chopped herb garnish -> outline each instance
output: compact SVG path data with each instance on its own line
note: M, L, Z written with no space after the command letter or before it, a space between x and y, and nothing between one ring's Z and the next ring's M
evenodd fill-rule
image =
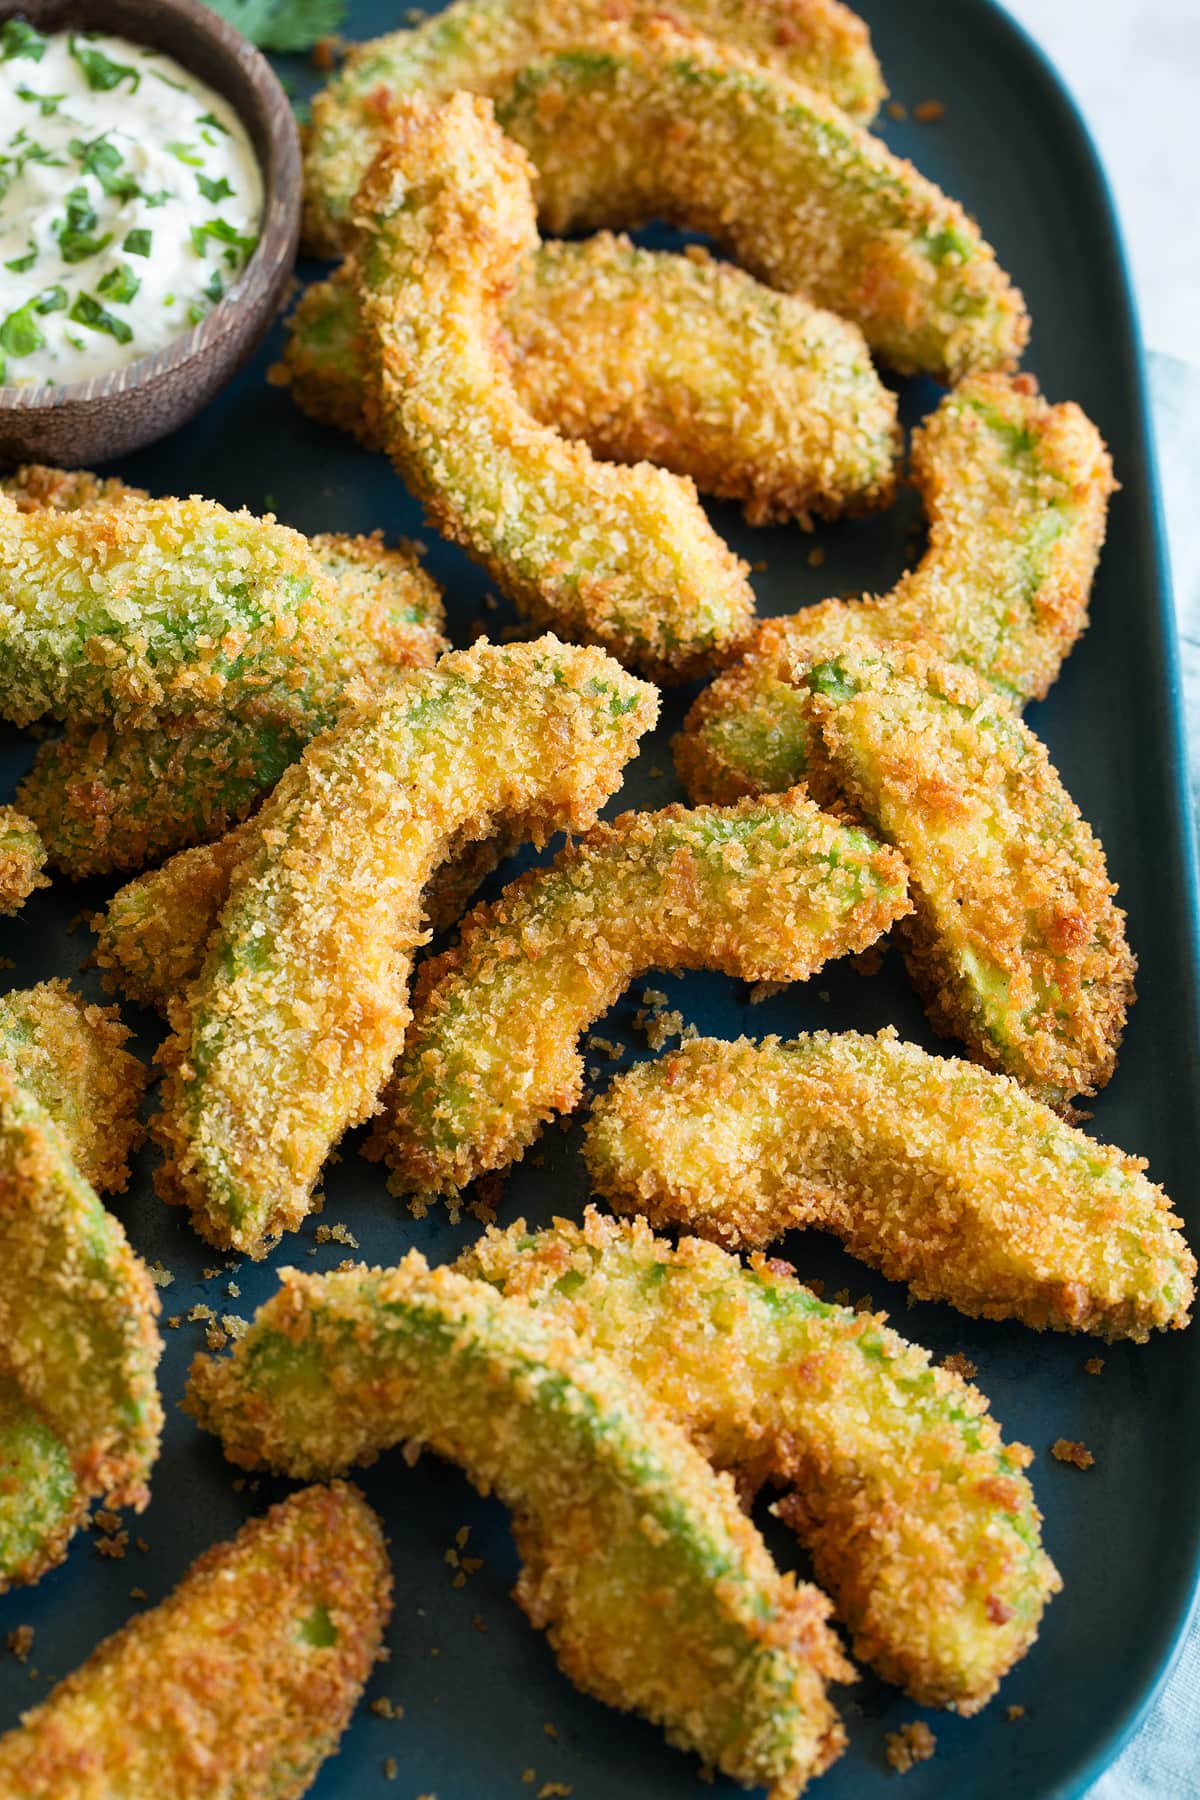
M71 154L80 162L84 171L95 176L106 193L118 199L136 198L139 193L138 183L131 173L119 174L124 158L106 133L86 142L78 138L71 139L68 146Z
M15 358L27 356L44 347L46 340L35 320L32 301L8 314L0 325L0 348Z
M24 85L17 87L18 97L27 103L36 104L42 117L49 117L55 113L60 102L66 98L66 94L44 94Z
M260 48L280 52L302 52L310 50L320 40L336 33L345 15L345 0L207 0L210 6Z
M10 259L5 262L4 267L15 273L24 273L34 266L37 258L37 249L31 242L28 252L21 256Z
M238 269L247 261L257 244L257 237L239 233L227 220L216 218L190 228L191 241L197 254L203 256L206 252L207 241L211 239L225 246L223 257L228 267Z
M127 303L134 298L141 284L140 279L127 264L122 264L120 268L107 271L97 284L97 292L104 297L117 303Z
M223 298L225 290L222 276L218 270L214 270L208 282L202 291L207 299L215 304Z
M150 208L157 208L162 206L174 197L171 190L162 189L150 194L144 194L142 197L146 206Z
M62 285L56 284L45 289L30 302L36 312L43 315L52 312L64 310L68 303L67 290Z
M228 197L233 197L235 191L225 176L215 180L199 173L196 178L199 189L205 199L215 204Z
M189 324L197 325L206 317L209 310L208 306L203 304L199 301L193 301L188 307L186 316Z
M97 215L86 188L79 186L68 192L65 219L53 221L52 229L58 240L61 253L65 262L75 263L100 252L111 242L112 234L108 232L101 237L92 235L97 222Z
M18 17L8 19L0 28L0 60L12 60L24 58L37 62L41 62L48 40L25 20Z
M90 89L94 91L111 91L127 78L132 83L131 92L136 91L140 83L140 74L134 67L115 62L81 36L72 34L69 41L70 52L82 69Z
M189 90L181 83L169 77L157 69L151 68L148 71L153 77L174 90L186 94Z
M149 257L151 253L152 233L148 228L134 228L127 233L122 245L124 252L128 254Z
M216 130L226 136L230 135L228 127L210 112L200 116L196 123L200 126L206 126Z
M112 336L120 344L131 342L133 335L132 328L124 321L111 314L91 295L82 292L76 299L68 315L73 322Z
M195 145L189 142L172 141L167 143L166 149L182 163L194 167L203 167L203 157L195 154Z

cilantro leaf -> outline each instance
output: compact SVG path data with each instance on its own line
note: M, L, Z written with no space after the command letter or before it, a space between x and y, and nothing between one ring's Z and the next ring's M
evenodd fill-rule
M97 292L106 298L119 303L127 303L133 299L140 286L140 278L136 276L128 264L123 264L118 268L109 270L101 278L97 285Z
M106 193L119 199L137 198L139 189L136 179L129 173L118 173L123 162L122 154L105 133L88 142L75 138L71 139L68 147L72 156L80 162L84 171L95 176Z
M107 232L102 238L91 235L98 221L86 187L79 186L69 191L66 201L66 214L64 219L53 221L52 229L59 242L60 252L65 262L76 263L100 252L111 242L112 234Z
M23 57L40 63L46 49L47 39L25 20L19 17L6 20L0 28L0 60L11 60Z
M83 36L72 34L69 40L70 53L79 64L92 91L111 91L127 78L131 83L131 91L136 91L140 83L140 74L133 66L120 64L110 59Z
M151 253L152 233L148 228L133 228L127 233L121 248L128 254L149 257Z
M278 52L302 52L310 50L320 40L336 33L344 18L346 0L207 0L212 9L234 26L260 48Z
M73 322L110 335L119 343L124 344L132 341L133 333L129 325L109 312L93 297L82 292L76 299L68 316Z
M34 319L32 303L28 303L20 308L10 312L0 325L0 347L9 355L17 358L30 355L44 346L46 339Z
M199 173L196 178L199 189L203 197L212 203L217 204L224 198L234 196L234 190L225 176L215 180Z
M18 97L28 103L37 105L42 117L52 116L57 110L59 103L67 96L63 94L44 94L26 85L20 85L17 89Z

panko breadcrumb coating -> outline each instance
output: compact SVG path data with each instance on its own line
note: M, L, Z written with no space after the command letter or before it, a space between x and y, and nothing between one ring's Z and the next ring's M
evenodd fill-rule
M121 1192L129 1182L128 1157L140 1138L138 1110L148 1073L138 1058L123 1047L131 1035L115 1008L95 1005L73 991L64 979L52 979L27 990L11 992L0 998L0 1059L66 1136L77 1171L99 1192Z
M574 639L597 643L657 680L686 680L728 658L751 628L754 601L745 569L711 528L692 483L646 463L629 470L597 462L586 446L538 423L521 403L500 338L499 302L538 241L528 160L498 129L487 100L460 93L440 106L418 96L400 106L392 131L355 200L354 220L360 234L353 264L361 333L368 425L439 531L483 564L509 598L535 621Z
M131 495L119 503L22 511L12 497L0 493L0 715L24 725L49 712L62 719L145 723L158 714L190 710L215 717L270 685L299 675L295 698L302 700L307 662L336 612L334 589L299 532L198 499L145 500Z
M657 713L657 694L597 649L569 647L550 637L507 647L479 644L444 657L433 671L401 673L389 693L310 745L254 820L254 851L240 864L198 978L170 1009L174 1034L158 1053L167 1071L154 1134L167 1156L155 1180L162 1198L191 1207L194 1224L210 1242L261 1257L272 1239L304 1218L326 1157L346 1129L368 1117L405 1037L410 959L421 940L421 889L448 852L500 828L539 843L556 829L586 827L620 782L622 770Z
M84 1520L93 1497L78 1483L67 1444L27 1401L18 1382L0 1370L0 1593L33 1583L64 1560L71 1539Z
M683 255L637 248L626 238L602 233L581 243L549 241L526 260L502 313L516 394L535 419L587 444L596 457L621 463L651 462L694 480L700 491L741 502L750 523L761 524L814 514L829 517L885 506L892 498L897 447L896 396L879 381L858 328L800 298L765 287L744 272L697 249ZM312 417L355 433L369 448L378 448L366 427L357 306L349 272L310 286L292 317L285 355L293 398Z
M378 536L322 535L309 539L309 549L331 582L336 607L319 650L315 644L298 690L294 673L240 701L218 723L197 722L191 714L164 717L147 726L85 722L69 727L64 738L43 746L17 794L42 831L52 863L75 878L141 865L188 844L215 835L242 818L318 731L333 723L350 696L383 687L398 668L429 666L446 647L440 593L409 546L386 548ZM105 492L104 506L128 502L132 493Z
M181 850L158 868L126 884L90 922L98 938L96 959L110 986L117 986L133 1003L155 1008L166 1016L171 1001L201 971L205 949L227 899L237 870L253 853L257 840L257 826L251 818L212 843ZM421 896L422 915L431 932L445 930L460 920L477 886L502 858L523 841L519 832L502 833L487 842L461 844L432 874Z
M826 762L823 775L901 855L910 870L915 911L904 927L907 966L939 1034L960 1037L977 1060L1013 1075L1036 1096L1069 1115L1074 1096L1094 1094L1113 1075L1136 968L1101 846L1067 794L1041 743L1002 698L965 670L906 647L866 652L849 649L808 671L807 682Z
M1018 705L1045 695L1086 622L1089 593L1105 531L1107 502L1114 486L1110 457L1095 427L1074 403L1049 405L1029 377L972 376L947 395L912 436L911 475L929 519L928 545L920 561L885 595L854 602L832 599L798 613L763 621L744 658L705 689L694 704L674 745L675 763L690 797L697 802L728 802L748 793L784 790L805 778L811 721L806 684L795 673L848 645L918 640L994 685Z
M156 1325L158 1298L145 1267L74 1162L68 1138L5 1063L0 1065L0 1357L29 1403L66 1446L80 1490L113 1506L145 1507L148 1500L147 1476L157 1454L163 1417L154 1374L162 1347Z
M387 1094L371 1152L386 1156L398 1193L454 1193L477 1175L517 1161L548 1119L577 1105L584 1075L577 1041L637 977L653 969L705 968L750 980L804 980L831 958L868 948L909 907L903 865L861 830L841 824L800 792L724 808L626 814L566 848L548 868L532 870L466 918L458 946L421 965L414 1000L414 1023Z
M900 374L925 373L950 382L973 370L1008 369L1018 358L1030 329L1022 298L964 209L820 94L756 63L735 49L681 33L664 19L635 34L619 26L600 29L579 45L529 63L495 99L496 117L503 130L527 150L536 168L539 217L548 233L635 226L656 218L709 234L754 276L784 291L798 292L859 325L872 349Z
M391 1574L379 1522L355 1488L337 1484L303 1489L244 1526L234 1539L206 1551L167 1600L130 1620L0 1741L0 1794L7 1800L186 1800L299 1800L336 1747L373 1669L391 1607Z
M1187 1325L1196 1266L1166 1194L1146 1178L1145 1164L1063 1122L1010 1079L957 1059L932 1056L886 1031L877 1035L814 1033L790 1042L698 1039L618 1077L593 1108L584 1150L593 1184L619 1211L643 1213L656 1225L678 1225L729 1246L765 1246L791 1229L815 1226L835 1233L852 1254L908 1286L918 1299L944 1300L970 1316L1019 1319L1026 1325L1144 1341L1152 1330Z
M97 1187L122 1188L127 1180L126 1157L138 1130L137 1109L146 1071L122 1046L129 1035L112 1010L87 1004L58 979L0 999L0 1082L18 1083L32 1121L56 1125L78 1174ZM35 1580L60 1561L98 1491L91 1473L96 1441L86 1438L86 1421L60 1430L32 1402L0 1352L0 1591ZM29 1213L10 1219L22 1241L9 1280L57 1253L53 1228L45 1234L38 1223L45 1196L35 1174L39 1134L32 1128L16 1144L8 1191L0 1185L0 1199ZM24 1317L24 1310L40 1305L36 1286L14 1298L22 1333L37 1332L37 1323ZM102 1215L94 1198L83 1201L83 1231ZM86 1332L75 1332L59 1354L80 1350L89 1340ZM141 1306L145 1292L135 1279L134 1307ZM25 1345L37 1357L36 1336ZM104 1221L100 1238L107 1236L112 1221Z
M156 1008L165 1016L171 1003L201 971L206 946L228 897L235 872L253 855L258 843L256 820L251 818L213 842L179 851L162 865L119 888L104 910L89 921L98 938L97 960L107 979L136 1004Z
M710 1461L733 1472L745 1499L767 1482L787 1490L774 1510L796 1529L812 1555L816 1577L853 1633L853 1653L923 1703L976 1713L1033 1641L1046 1601L1062 1584L1040 1545L1039 1516L1024 1470L1032 1457L1025 1445L1004 1445L983 1395L886 1327L885 1317L822 1302L783 1265L755 1257L750 1266L692 1236L673 1246L640 1220L621 1224L588 1208L581 1227L557 1218L550 1229L529 1234L521 1220L505 1231L489 1230L454 1265L570 1327L588 1345L612 1358L681 1424Z
M291 1269L226 1361L201 1357L193 1364L186 1406L221 1439L230 1461L298 1474L341 1470L402 1442L423 1446L458 1464L477 1487L510 1505L522 1568L515 1595L535 1626L546 1629L563 1671L585 1692L662 1724L670 1741L747 1786L766 1787L772 1800L791 1800L840 1753L845 1738L824 1684L850 1675L825 1621L829 1604L818 1590L777 1572L729 1477L716 1475L679 1426L609 1359L595 1353L566 1326L447 1268L430 1269L414 1251L392 1271L355 1267L314 1279Z
M552 50L586 43L595 30L618 18L636 27L663 14L662 0L461 0L409 30L396 32L354 47L333 80L315 99L307 152L305 238L312 253L334 255L344 239L353 195L387 131L392 100L419 89L438 99L460 90L490 94L506 84L525 63ZM848 113L869 123L886 91L864 22L839 0L671 0L670 15L691 30L736 44L756 59L827 93Z
M130 486L117 477L101 477L87 470L67 470L43 464L24 464L8 475L0 476L0 493L10 497L20 512L34 513L46 510L73 512L124 501L128 498L149 499L148 491Z
M50 883L42 872L47 856L45 845L32 818L10 805L0 805L0 915L12 914L19 910L32 893Z

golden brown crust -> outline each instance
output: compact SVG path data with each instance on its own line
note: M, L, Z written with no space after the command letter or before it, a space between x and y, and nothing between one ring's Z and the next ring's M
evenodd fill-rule
M792 615L763 621L743 659L706 688L694 704L673 747L678 772L694 802L728 802L749 793L783 790L805 776L810 722L806 690L796 679L811 663L848 646L900 640L922 642L948 659L962 662L1019 703L1044 696L1087 622L1088 596L1105 532L1107 502L1114 488L1111 459L1097 430L1077 405L1046 403L1029 377L989 375L961 382L913 434L911 473L929 521L928 544L920 560L886 595L849 602L832 598Z
M529 160L497 129L490 102L461 93L438 107L419 96L400 105L390 137L363 182L353 212L359 238L354 264L364 360L368 425L440 532L485 566L509 598L535 622L574 640L596 643L659 682L687 680L726 661L750 630L755 605L745 566L713 531L692 483L645 463L628 470L595 461L587 446L538 423L520 401L499 338L499 304L537 240Z
M1075 1096L1092 1094L1112 1077L1137 969L1101 846L1072 801L1041 743L1007 704L968 671L908 646L884 646L872 653L848 650L809 672L810 703L821 734L812 744L814 773L836 788L904 858L912 876L914 913L904 925L908 968L938 1033L961 1038L976 1059L1012 1074L1039 1098L1069 1114Z
M1063 1122L1009 1079L957 1059L931 1056L888 1031L877 1035L815 1033L791 1042L697 1040L618 1077L594 1107L584 1148L594 1186L622 1212L641 1212L658 1225L680 1225L730 1246L764 1247L794 1228L832 1229L853 1254L926 1299L944 1300L971 1316L1020 1319L1025 1325L1144 1341L1152 1331L1187 1325L1197 1267L1168 1196L1145 1176L1145 1164Z
M846 828L799 792L719 808L624 814L566 848L548 868L530 871L464 920L459 944L421 966L414 996L414 1024L388 1090L369 1153L387 1156L397 1192L454 1194L475 1176L518 1160L549 1118L576 1105L583 1084L578 1039L636 977L652 968L708 968L749 980L804 980L828 959L869 947L909 907L902 865L862 831Z
M139 1105L148 1079L148 1070L125 1046L131 1035L115 1008L88 1002L62 979L52 979L26 991L11 992L0 999L0 1058L51 1116L67 1138L74 1161L83 1177L100 1192L123 1192L129 1180L128 1157L140 1141Z
M702 492L741 502L751 524L862 512L886 505L892 499L898 443L895 394L878 380L858 328L796 296L768 289L741 270L694 247L683 256L637 248L626 238L602 232L581 243L550 240L526 259L503 311L509 362L519 398L537 420L587 444L595 456L626 465L646 461L693 479ZM365 421L361 340L352 281L345 265L331 278L308 288L292 316L284 355L292 396L306 413L379 449Z
M538 842L557 829L591 823L657 711L657 695L598 650L567 646L550 637L500 648L485 642L443 658L434 670L402 674L387 694L311 744L253 821L253 850L238 868L197 981L171 1006L173 1033L158 1053L167 1073L153 1133L167 1155L155 1178L162 1198L190 1205L197 1227L214 1242L262 1256L270 1239L305 1217L324 1160L345 1129L371 1116L409 1020L407 985L413 950L423 940L421 893L432 872L451 851L504 829Z
M886 92L864 21L839 0L674 0L668 9L655 0L485 0L480 4L454 4L413 31L397 32L355 47L334 80L315 98L306 166L305 240L312 253L333 256L343 244L350 201L387 127L390 107L396 98L419 88L441 99L458 90L494 94L528 61L549 51L588 42L597 30L619 20L638 28L668 12L690 30L742 47L757 60L829 94L846 113L868 124Z
M356 1489L340 1484L305 1489L242 1528L237 1537L204 1553L168 1600L128 1622L0 1741L0 1794L19 1800L189 1800L299 1800L334 1750L370 1675L391 1605L391 1577L379 1523Z
M0 915L16 913L35 890L49 885L49 880L42 872L46 859L46 850L33 819L12 806L0 805Z

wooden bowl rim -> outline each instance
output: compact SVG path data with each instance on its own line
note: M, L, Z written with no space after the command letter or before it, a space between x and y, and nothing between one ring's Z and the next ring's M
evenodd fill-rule
M226 95L251 137L262 134L266 154L258 157L265 201L258 243L238 282L199 323L158 350L104 374L75 382L34 386L0 385L0 412L11 416L132 394L194 360L218 352L224 339L243 324L246 312L269 301L283 265L292 266L298 246L302 175L299 133L291 106L268 60L234 27L200 0L125 0L116 10L152 15L159 39L175 38L177 31L162 32L161 22L168 19L177 30L178 42L151 44L131 30L127 19L110 28L98 22L108 9L103 0L0 0L0 20L20 14L36 26L48 11L56 16L51 29L65 29L75 10L87 15L80 29L105 30L170 55L202 79L189 62L188 49L198 37L217 58L240 72L254 97L257 119Z

